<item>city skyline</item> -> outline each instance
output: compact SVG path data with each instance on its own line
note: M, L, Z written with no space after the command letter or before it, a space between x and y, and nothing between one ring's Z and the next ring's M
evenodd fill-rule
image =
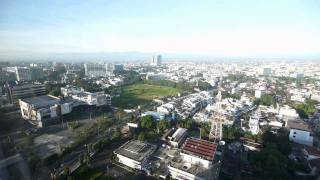
M110 1L106 2L100 1L81 2L75 1L62 2L36 1L32 4L27 1L2 1L0 8L0 57L22 57L26 54L30 57L46 57L56 53L66 54L81 53L85 54L107 52L142 52L149 55L154 53L202 56L215 57L310 57L315 58L320 57L320 2L311 1L269 1L264 3L252 1L204 1L200 3L193 1L163 1L159 2L153 1Z

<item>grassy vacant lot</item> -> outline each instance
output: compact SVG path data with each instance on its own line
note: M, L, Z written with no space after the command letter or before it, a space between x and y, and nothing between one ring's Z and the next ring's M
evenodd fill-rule
M124 86L121 91L120 96L121 97L116 97L112 99L113 105L118 107L125 108L133 108L151 101L154 99L164 98L165 97L178 95L179 91L178 89L172 87L162 86L143 84L135 84L133 85Z

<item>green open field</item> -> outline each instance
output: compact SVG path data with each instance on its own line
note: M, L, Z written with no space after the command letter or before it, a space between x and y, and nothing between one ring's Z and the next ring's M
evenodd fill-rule
M112 102L114 106L124 108L134 108L138 106L138 105L142 105L151 101L154 99L164 98L165 97L178 95L179 91L178 89L172 87L162 86L143 84L133 84L135 85L131 85L125 86L123 87L119 97L112 98Z

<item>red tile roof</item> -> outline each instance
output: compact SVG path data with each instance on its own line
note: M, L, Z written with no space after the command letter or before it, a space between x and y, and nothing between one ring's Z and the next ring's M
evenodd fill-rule
M212 142L198 139L190 138L188 138L184 143L182 148L182 152L188 154L194 155L202 158L208 160L212 161L214 158L214 156L217 146L218 145Z

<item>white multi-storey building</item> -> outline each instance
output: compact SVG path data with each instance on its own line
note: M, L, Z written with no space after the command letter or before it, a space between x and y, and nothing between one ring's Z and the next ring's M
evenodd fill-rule
M84 64L85 71L85 75L89 77L105 77L107 74L107 66L106 64L92 63L88 63Z
M102 92L98 92L92 93L84 91L82 88L80 88L72 86L61 87L61 92L64 97L68 97L66 96L72 97L72 98L83 102L87 104L88 105L94 105L98 106L107 105L111 105L111 96Z
M160 66L162 62L162 56L160 55L154 55L156 56L152 56L151 61L150 65L151 64L153 66Z
M29 68L25 67L15 67L15 72L17 81L30 81L31 79L31 73Z

